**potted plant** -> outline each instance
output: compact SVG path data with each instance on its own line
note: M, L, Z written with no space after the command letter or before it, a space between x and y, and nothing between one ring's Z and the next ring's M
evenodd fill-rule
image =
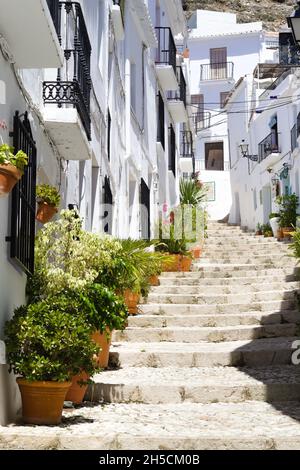
M169 226L169 238L163 238L161 229L160 232L160 239L157 244L155 248L159 251L166 252L170 255L168 261L164 265L163 270L168 272L169 271L179 271L186 272L190 271L192 262L192 257L191 253L187 250L187 243L184 237L180 238L176 238L175 233L175 229L174 224L171 223Z
M263 234L262 231L262 226L259 222L258 224L257 222L256 229L255 235L256 235L258 236Z
M98 370L93 356L98 353L98 348L90 337L92 329L83 315L79 314L80 305L66 295L62 295L18 308L15 312L13 318L5 324L5 336L8 362L11 370L18 376L17 381L22 396L22 413L24 422L29 424L50 425L59 424L61 420L63 405L67 392L71 384L71 379L83 370L92 375Z
M6 144L2 144L0 147L0 196L6 195L11 192L14 187L24 174L24 169L28 164L28 156L20 149L15 155L14 148Z
M278 235L279 225L280 217L279 213L270 213L269 218L270 224L274 237L277 237Z
M272 237L273 235L273 233L271 227L269 223L265 224L263 224L262 227L262 232L265 238L266 237Z
M38 221L44 224L50 221L53 217L58 211L58 208L60 204L60 194L56 188L47 184L41 184L36 187L36 195L38 202L38 208L36 218Z
M282 234L284 238L289 238L294 230L294 227L296 227L297 212L298 202L299 200L296 194L289 195L279 196L276 200L277 205L278 203L279 209L279 226L282 230Z

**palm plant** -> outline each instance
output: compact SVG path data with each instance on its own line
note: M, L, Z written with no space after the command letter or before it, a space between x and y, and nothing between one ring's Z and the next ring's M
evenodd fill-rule
M180 179L180 205L188 205L197 206L206 200L207 190L201 182L194 179Z

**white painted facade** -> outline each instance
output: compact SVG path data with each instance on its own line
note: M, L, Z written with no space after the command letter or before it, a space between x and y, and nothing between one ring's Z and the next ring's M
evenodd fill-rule
M8 130L0 129L2 142L12 143L8 132L12 130L14 112L28 111L32 132L37 148L37 183L50 183L59 188L62 197L61 210L71 204L78 208L86 229L100 233L109 221L109 230L114 236L139 238L144 235L146 218L141 207L141 179L149 187L151 234L153 236L158 213L164 205L170 207L179 202L180 152L180 134L182 123L173 122L168 108L168 90L162 89L155 64L157 44L156 25L170 28L174 36L180 33L185 37L187 32L181 0L135 0L125 1L124 18L120 14L120 8L110 0L81 0L82 11L92 48L90 70L92 86L90 99L91 139L90 141L78 111L70 103L59 108L54 104L43 104L43 81L57 81L57 68L61 67L62 80L71 80L71 67L66 67L64 56L45 0L38 2L32 0L26 1L26 11L30 13L26 22L26 35L23 34L23 20L17 0L0 0L0 11L7 11L7 18L0 14L0 119L7 123ZM10 318L15 308L25 302L26 275L11 261L9 254L9 243L4 240L10 230L10 221L11 196L0 199L0 341L3 340L3 329L5 321ZM20 406L20 398L14 377L8 374L3 358L3 342L0 346L0 425L13 420ZM157 144L157 130L158 116L157 95L160 89L165 107L165 147L163 151ZM175 174L169 170L169 126L174 126L176 144L175 153ZM106 217L106 207L103 193L105 177L109 179L113 204L113 217ZM8 34L13 31L22 32L21 36Z
M191 72L191 95L201 95L201 105L195 105L195 96L193 98L193 113L200 112L201 116L196 139L196 171L200 172L199 178L204 182L210 183L216 189L211 194L211 201L208 205L208 210L212 220L222 219L229 214L232 203L230 184L228 131L227 114L221 103L226 97L226 93L230 92L241 77L248 73L252 73L258 63L274 62L278 56L278 48L276 44L278 40L278 35L264 32L260 22L242 24L238 24L236 14L197 10L189 21L189 35L188 42ZM223 146L223 170L220 172L220 166L214 166L213 158L208 157L209 163L205 161L206 149L208 145L216 143ZM191 172L191 163L188 159L182 166L184 172Z
M228 123L230 134L231 160L231 182L233 198L233 203L230 214L230 222L239 223L251 230L255 230L257 223L269 223L269 212L277 212L276 196L295 193L300 196L299 177L300 173L299 152L299 139L298 130L295 137L296 148L292 148L292 129L297 123L297 117L300 111L299 96L299 78L297 69L290 69L288 74L282 75L282 70L276 75L278 85L269 91L257 90L257 83L253 79L252 75L247 76L237 89L228 102L227 108L231 113L228 118ZM278 134L278 144L270 154L264 152L263 148L259 149L259 145L272 131L271 126L277 120ZM242 157L239 146L243 139L249 146L249 155L259 155L259 162L249 162L249 170L247 159ZM255 99L255 94L257 99L253 102L254 114L251 109L252 103L247 102L243 104L237 102ZM236 109L240 112L243 108L243 114L235 114Z

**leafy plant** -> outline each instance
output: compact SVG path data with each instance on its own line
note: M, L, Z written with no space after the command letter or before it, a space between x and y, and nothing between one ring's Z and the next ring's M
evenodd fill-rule
M89 305L71 298L66 295L61 295L27 306L20 307L16 310L12 319L5 324L5 335L8 363L15 374L20 375L29 381L57 381L61 382L69 380L83 370L92 375L98 370L92 356L98 353L99 349L91 338L92 327L87 322L84 313L90 309Z
M269 223L265 224L264 223L261 227L262 234L265 236L269 236L273 234L272 231L271 227Z
M14 153L14 148L6 144L2 144L1 146L0 144L0 164L10 164L14 166L19 170L24 173L24 169L28 164L28 158L27 154L20 150L15 154Z
M289 248L292 252L293 256L299 260L300 258L300 230L298 227L292 234L292 242L289 246Z
M276 218L280 217L280 214L278 213L270 213L269 215L269 219Z
M54 187L46 184L41 184L43 185L37 185L36 190L36 196L39 201L47 203L47 204L55 207L59 207L60 203L60 195L58 190Z
M296 226L297 210L299 200L296 194L291 194L293 195L289 195L279 196L276 200L277 205L278 203L279 209L279 218L280 216L279 225L281 228L286 227Z
M200 205L200 203L205 201L207 194L207 190L201 182L194 179L180 179L180 205L189 205L196 206Z
M171 254L189 255L187 247L187 242L185 238L184 239L184 234L181 233L181 237L177 238L176 233L176 228L173 222L164 227L169 230L164 230L163 224L160 224L159 233L159 240L156 245L156 248L158 251L167 252Z

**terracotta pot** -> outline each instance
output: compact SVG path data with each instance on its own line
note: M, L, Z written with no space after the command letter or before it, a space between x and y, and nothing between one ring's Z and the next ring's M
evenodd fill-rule
M179 259L178 266L178 270L182 272L190 272L191 268L192 260L193 259L187 256L180 256Z
M140 295L139 293L135 293L128 289L124 292L124 298L125 304L126 304L130 314L135 315L138 313L138 304L140 299Z
M170 259L171 260L164 262L163 267L163 271L166 272L177 272L178 270L178 266L179 258L178 260L179 255L171 254L168 255Z
M22 411L23 421L28 424L49 425L56 425L60 423L62 414L63 406L68 389L70 388L71 382L53 382L49 381L31 382L24 379L18 378L17 381L20 391L22 399Z
M277 231L277 239L279 240L283 238L283 233L281 228L280 227Z
M73 377L71 385L66 395L65 401L70 401L76 404L80 404L83 400L88 387L88 384L84 385L80 385L78 382L84 381L88 381L90 377L87 373L83 371L83 372Z
M50 205L45 202L39 202L38 204L38 208L37 212L36 219L37 220L42 223L45 224L51 220L58 211L58 209L54 206Z
M23 174L22 172L13 165L9 164L0 164L0 196L2 196L6 195L11 192L14 187L21 178Z
M261 236L262 234L262 232L260 231L256 231L255 234L257 236Z
M153 275L149 278L149 282L151 286L159 286L160 284L159 277L157 275Z
M201 255L201 251L202 251L200 246L199 246L192 248L192 250L191 251L194 259L199 259Z
M104 369L108 367L109 359L109 350L111 345L112 337L112 332L108 329L107 328L107 333L100 333L100 331L97 331L93 333L92 338L93 340L101 349L97 357L97 363L99 367L104 368Z
M293 227L282 227L282 230L283 238L289 238L291 237L291 233L293 233L295 231Z

